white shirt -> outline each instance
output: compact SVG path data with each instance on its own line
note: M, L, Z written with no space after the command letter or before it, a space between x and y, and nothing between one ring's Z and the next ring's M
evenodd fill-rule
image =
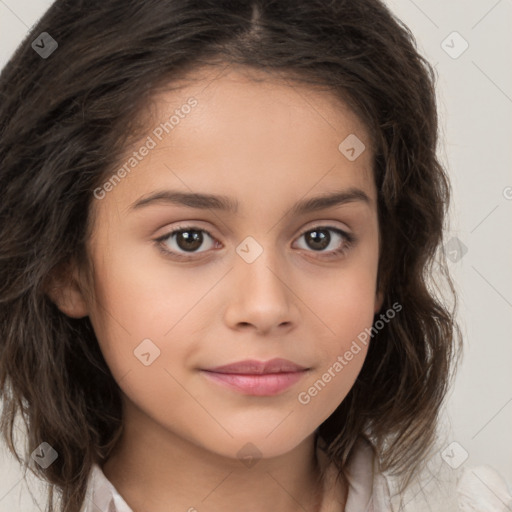
M435 457L424 477L416 481L405 494L399 495L394 492L396 484L392 478L380 472L372 449L368 443L361 438L354 448L345 473L349 483L346 506L342 508L342 486L337 483L337 471L334 464L330 464L324 451L318 446L317 452L320 465L325 472L323 482L323 500L320 512L394 512L399 510L405 512L512 512L512 495L505 482L496 471L487 466L453 469L439 457ZM99 465L95 464L90 473L86 497L81 512L134 512L104 474ZM398 504L401 497L403 501L403 508Z

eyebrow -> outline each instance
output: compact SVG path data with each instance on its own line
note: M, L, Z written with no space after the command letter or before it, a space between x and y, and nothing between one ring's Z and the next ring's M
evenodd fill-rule
M179 191L169 190L162 190L140 198L130 205L129 211L138 210L154 204L171 204L184 206L197 209L210 209L222 211L235 214L238 210L238 202L230 197L203 193L187 193ZM289 214L294 215L299 215L317 211L354 202L361 202L369 206L371 202L370 198L363 190L353 187L346 190L337 191L299 201L291 208Z

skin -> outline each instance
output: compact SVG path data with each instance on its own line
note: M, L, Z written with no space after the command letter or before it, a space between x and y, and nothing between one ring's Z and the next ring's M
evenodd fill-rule
M219 75L219 70L198 72L179 90L162 92L156 97L147 135L193 95L199 104L160 142L147 156L102 199L94 201L95 224L88 248L94 267L94 281L88 285L76 267L66 287L52 297L65 314L77 318L89 315L106 361L123 393L125 432L102 469L135 512L179 510L268 511L319 510L320 502L319 465L314 450L314 430L338 407L354 383L368 350L366 346L305 406L296 397L315 383L373 320L383 301L376 291L379 250L379 230L369 135L361 121L339 100L326 91L231 67ZM248 396L207 380L199 370L246 359L266 360L280 356L310 369L297 384L275 396ZM159 189L227 195L239 202L237 214L158 202L130 212L131 204ZM155 239L186 223L210 232L187 263L160 253ZM287 214L296 201L355 186L367 194L371 203L356 201L299 216ZM325 257L347 242L330 230L331 244L320 253L306 232L324 224L354 234L358 240L342 255ZM337 147L350 134L355 134L367 147L355 161L349 161ZM134 350L147 337L160 349L160 355L147 367L134 356ZM249 235L264 249L256 260L248 264L235 249ZM249 469L236 454L247 442L256 446L261 458ZM187 254L175 236L167 239L167 248Z

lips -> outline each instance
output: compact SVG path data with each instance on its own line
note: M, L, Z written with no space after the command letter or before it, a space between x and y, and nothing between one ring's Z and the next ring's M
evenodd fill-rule
M298 372L308 369L306 368L286 359L276 358L265 362L261 362L256 360L246 360L212 368L205 369L205 371L209 371L218 373L231 374L260 375L265 374Z
M207 369L201 371L208 381L213 382L238 393L257 396L271 396L279 394L295 384L307 374L309 369L285 359L277 358L264 362L253 360L247 360Z

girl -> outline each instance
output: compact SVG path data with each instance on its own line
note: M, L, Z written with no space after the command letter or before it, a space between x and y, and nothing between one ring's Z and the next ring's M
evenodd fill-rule
M199 510L297 511L506 510L511 498L497 474L490 473L496 484L474 496L474 479L444 461L459 456L455 445L444 459L439 454L437 420L460 349L460 332L453 314L433 292L427 277L436 262L454 292L440 248L450 192L447 176L436 158L437 122L432 68L416 51L412 35L378 0L344 1L97 0L86 2L57 0L3 69L0 81L1 292L0 387L3 401L2 432L13 454L49 483L47 511L76 512ZM29 450L19 455L12 437L16 416L25 420Z

